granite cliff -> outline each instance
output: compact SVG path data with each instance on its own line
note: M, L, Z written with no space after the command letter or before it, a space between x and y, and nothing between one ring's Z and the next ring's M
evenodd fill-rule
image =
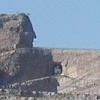
M1 14L0 17L0 85L1 89L3 87L8 89L10 88L15 89L19 89L23 91L29 91L31 92L36 91L36 93L40 92L53 93L64 93L91 94L100 94L100 77L99 79L100 73L99 74L100 68L100 51L98 50L88 50L60 49L55 49L41 48L33 47L33 41L36 37L36 35L33 29L32 25L28 16L24 14Z

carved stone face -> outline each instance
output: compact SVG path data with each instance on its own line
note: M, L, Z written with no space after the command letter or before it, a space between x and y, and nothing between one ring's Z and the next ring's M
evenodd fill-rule
M33 42L34 38L36 38L35 32L34 31L32 25L28 16L24 14L17 14L19 15L13 14L3 14L5 15L0 15L0 48L1 52L3 49L6 50L13 49L14 45L16 45L16 48L25 48L29 47L29 48L33 47Z

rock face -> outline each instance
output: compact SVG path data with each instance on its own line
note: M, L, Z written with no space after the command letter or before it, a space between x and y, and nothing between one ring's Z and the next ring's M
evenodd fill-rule
M62 75L67 76L67 77L58 78L59 87L58 88L58 92L62 92L62 93L71 91L72 92L81 93L85 94L85 93L89 94L87 93L94 94L100 94L100 89L99 91L100 85L99 86L100 82L100 77L99 79L100 73L99 74L100 68L100 51L98 50L74 50L68 49L70 50L64 49L52 49L51 51L52 57L54 62L60 62L62 66Z
M54 65L50 50L48 50L40 48L18 48L20 49L16 49L16 51L10 52L7 54L6 51L4 56L1 56L0 61L0 67L1 75L0 73L1 78L0 83L4 85L8 84L17 83L15 82L24 83L26 81L40 78L47 77L52 75L53 67L53 63ZM57 84L58 84L56 79L55 78L51 79L52 78L46 78L46 79L38 81L36 81L31 84L30 84L28 88L33 91L33 90L38 91L44 91L53 92L57 92ZM26 89L26 87L22 87L24 86L21 87Z
M33 48L20 48L8 53L7 52L3 53L5 55L0 57L0 72L1 70L0 77L0 83L4 85L9 84L13 84L17 82L20 83L25 84L20 87L23 89L34 91L51 92L55 92L55 93L59 92L64 93L74 91L72 92L83 93L99 94L100 92L99 87L100 89L100 79L99 81L100 72L99 74L100 69L99 64L100 66L100 61L99 63L100 57L100 51L88 50L71 50L53 49ZM62 67L62 73L56 77L54 74L54 69L55 63L60 63Z
M30 21L28 16L22 13L20 14L1 14L0 17L0 51L8 50L16 48L20 48L27 47L31 48L32 46L33 39L36 38L35 32L34 31L32 27L32 25Z
M33 41L36 36L34 31L32 27L32 25L28 16L24 14L1 14L0 17L0 86L5 85L12 84L17 82L21 83L22 81L23 83L26 81L44 77L47 77L52 75L53 63L52 56L50 50L48 50L40 48L32 48ZM57 81L56 79L46 78L45 80L37 81L30 85L28 88L30 88L30 90L40 91L57 92ZM26 89L28 89L24 86L21 87Z
M32 43L34 38L36 38L35 32L34 32L30 21L28 17L24 14L11 15L7 15L3 14L4 15L0 15L0 86L4 86L7 87L11 86L13 88L17 90L19 86L22 90L41 92L51 92L55 93L59 92L63 93L67 93L71 92L76 93L81 93L100 94L100 65L100 51L98 50L77 50L57 49L49 49L32 47Z

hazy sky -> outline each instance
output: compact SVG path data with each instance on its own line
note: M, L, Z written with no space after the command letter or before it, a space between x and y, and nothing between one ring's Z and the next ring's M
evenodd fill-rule
M12 13L21 12L30 13L30 18L32 22L34 29L37 35L37 39L35 41L35 45L38 46L44 47L63 48L89 48L100 49L100 7L100 0L1 0L0 3L0 13Z

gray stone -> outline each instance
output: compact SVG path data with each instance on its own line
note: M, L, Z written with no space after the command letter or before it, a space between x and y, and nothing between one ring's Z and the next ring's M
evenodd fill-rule
M29 96L33 95L33 91L35 91L37 96L41 97L41 98L36 100L44 99L61 100L66 100L67 98L73 100L91 100L100 99L100 95L99 97L100 91L100 50L88 50L60 49L51 49L37 48L32 46L33 41L36 36L31 23L28 16L24 14L1 14L0 17L0 86L2 89L6 88L7 90L11 89L14 94L16 94L20 91L28 94L26 98L28 99L28 96ZM55 65L60 65L61 67L60 66L61 71L60 72L57 68L57 73L59 72L59 74L55 75L54 73ZM95 97L93 94L97 95L97 98L93 98ZM51 95L46 95L49 93ZM9 100L13 100L13 98ZM21 98L18 99L21 100ZM44 93L45 95L42 94Z
M27 47L31 48L33 45L33 41L35 37L36 39L36 36L34 31L32 27L32 25L28 16L22 13L18 14L1 14L0 17L0 51L9 50L17 48L27 48Z

